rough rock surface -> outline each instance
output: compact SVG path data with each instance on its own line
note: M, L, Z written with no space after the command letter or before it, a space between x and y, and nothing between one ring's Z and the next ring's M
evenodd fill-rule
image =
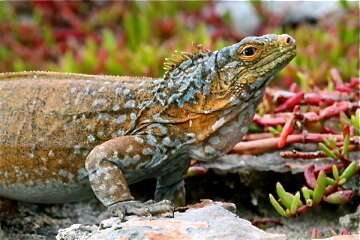
M255 171L260 171L262 172L267 171L280 172L278 173L290 172L293 174L302 173L307 165L312 164L316 164L317 166L321 166L334 162L329 158L323 158L313 159L310 161L307 159L286 159L281 157L279 151L257 155L249 155L229 154L222 157L215 161L202 163L201 165L208 169L212 169L216 172L221 174L226 173L247 173Z
M107 219L101 222L98 227L94 225L88 226L77 224L65 229L60 230L56 238L58 240L90 240L101 239L105 240L126 239L224 239L246 239L281 240L286 239L286 235L267 233L251 225L249 221L241 219L227 209L235 209L235 205L231 204L217 203L213 203L210 201L206 201L199 204L194 205L184 212L176 212L174 218L148 217L130 217L124 222L115 217Z
M360 204L357 208L356 212L352 213L353 214L348 214L344 216L339 218L339 222L341 226L348 228L352 231L360 234Z

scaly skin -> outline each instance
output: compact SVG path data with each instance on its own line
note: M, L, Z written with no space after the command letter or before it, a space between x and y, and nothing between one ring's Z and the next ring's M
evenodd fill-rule
M105 206L115 206L120 202L133 200L127 185L149 178L157 178L155 200L169 199L179 204L184 204L183 185L183 177L191 158L210 160L227 153L245 134L248 126L263 95L266 83L295 56L295 41L287 35L267 35L259 37L249 37L234 45L212 52L199 52L182 59L180 64L172 66L163 79L130 77L96 76L64 73L42 72L0 73L0 196L11 199L40 203L58 203L83 199L91 195L91 189Z

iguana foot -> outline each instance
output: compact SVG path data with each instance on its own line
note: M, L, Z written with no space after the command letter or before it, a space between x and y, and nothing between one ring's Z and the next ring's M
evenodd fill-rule
M112 215L122 218L129 215L146 216L153 216L170 217L174 217L174 207L171 201L167 200L163 200L158 202L152 201L154 200L150 200L146 202L134 201L129 201L119 202L109 206L108 208Z

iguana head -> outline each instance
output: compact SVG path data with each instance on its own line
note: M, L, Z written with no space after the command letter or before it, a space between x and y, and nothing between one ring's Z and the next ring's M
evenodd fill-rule
M287 34L278 35L272 34L256 37L247 37L235 44L224 48L218 51L216 56L217 74L217 78L216 82L221 85L221 90L229 91L237 95L251 92L265 85L274 75L291 61L296 56L296 47L295 40Z
M197 104L197 95L226 96L237 96L243 99L247 99L260 88L262 89L266 82L270 79L293 59L296 53L296 49L295 40L287 34L280 35L270 34L258 37L247 37L235 44L216 51L211 52L197 45L192 53L184 52L176 52L169 58L165 60L164 67L166 71L163 81L153 91L158 93L160 88L167 92L164 96L156 95L160 102L166 104L176 103L180 108L186 103ZM166 100L165 97L171 95Z

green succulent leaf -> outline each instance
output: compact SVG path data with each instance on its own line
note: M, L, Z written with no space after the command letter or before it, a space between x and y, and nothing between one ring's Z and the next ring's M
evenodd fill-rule
M326 177L327 186L328 185L335 185L337 182L333 179L329 177Z
M285 211L275 198L274 198L272 194L269 194L269 198L272 205L277 212L282 216L287 216L286 212Z
M353 161L352 163L348 165L341 175L340 178L341 179L345 179L347 180L356 173L358 169L358 165L356 161Z
M339 172L337 167L334 163L334 165L332 165L332 173L335 180L338 181L339 179Z
M337 160L338 159L336 155L324 144L323 143L319 143L318 145L320 150L321 150L329 157L335 160Z
M293 198L290 209L290 213L293 214L295 214L297 210L297 209L303 205L300 199L300 192L297 192Z
M320 201L324 194L327 183L326 175L324 171L322 169L319 174L317 179L315 189L314 188L313 200L316 202L320 202Z
M286 208L290 208L293 201L294 196L290 193L286 192L282 185L278 182L276 185L276 191L282 203Z
M313 190L310 189L305 186L301 188L301 190L305 199L306 200L311 199L313 195Z

